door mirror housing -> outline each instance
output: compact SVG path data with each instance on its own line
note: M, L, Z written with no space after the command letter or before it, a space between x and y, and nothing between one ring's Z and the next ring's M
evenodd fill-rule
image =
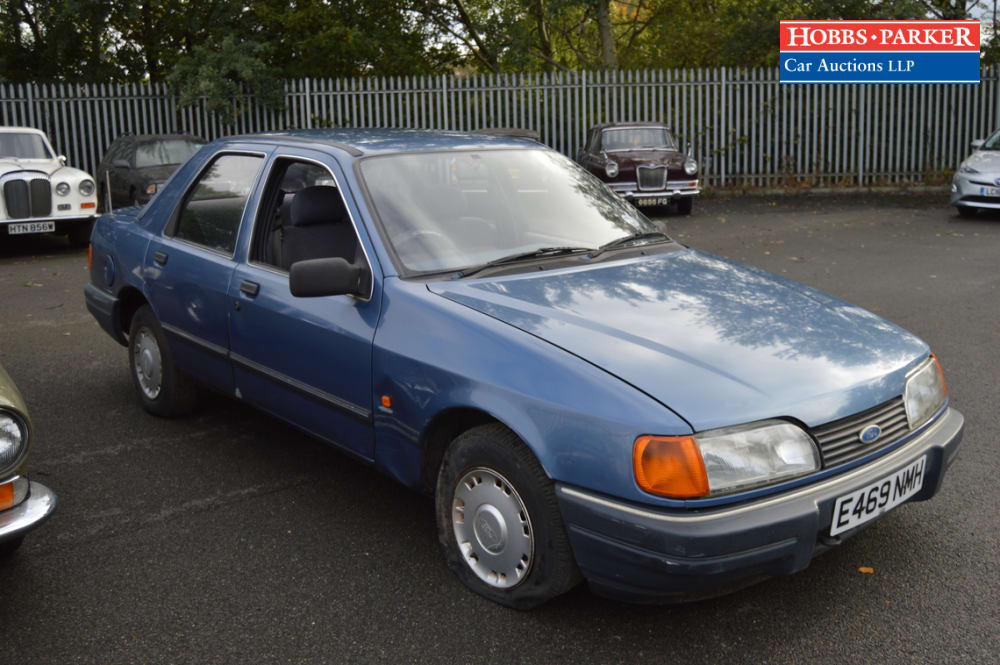
M62 166L66 166L67 162L67 157L64 155L58 155L57 159Z
M982 139L976 139L970 142L970 148L973 152L981 148L985 141Z
M112 166L115 168L122 168L129 169L129 162L125 160L121 159L117 159L112 162Z
M364 269L360 266L347 262L344 258L322 258L299 261L290 265L289 284L291 295L298 297L317 297L339 295L360 295Z

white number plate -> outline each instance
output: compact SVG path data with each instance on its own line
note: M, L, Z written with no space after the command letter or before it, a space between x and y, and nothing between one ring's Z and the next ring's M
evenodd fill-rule
M655 198L640 198L636 199L637 206L665 206L669 204L669 198L665 197L659 197Z
M899 471L868 486L838 498L835 502L830 532L831 536L846 531L865 523L884 513L905 501L921 489L926 465L926 455Z
M8 235L25 234L46 233L55 231L55 222L31 222L29 223L14 223L8 225Z
M980 195L983 196L996 197L1000 197L1000 188L990 187L980 187Z

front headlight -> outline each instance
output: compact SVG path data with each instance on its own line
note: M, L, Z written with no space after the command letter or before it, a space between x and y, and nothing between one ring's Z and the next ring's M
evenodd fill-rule
M145 190L147 194L151 195L156 193L157 189L157 184L151 184L147 185Z
M605 166L605 172L608 178L612 178L616 177L619 172L619 167L617 163L613 161L608 161Z
M674 498L688 498L720 495L777 483L810 473L820 468L820 456L812 439L804 430L786 421L770 420L751 425L712 430L690 436L674 437L643 436L636 440L633 452L634 473L638 484L645 491Z
M95 185L93 181L88 179L85 179L79 183L78 188L79 193L83 196L88 197L93 195L95 191Z
M20 459L27 446L27 430L22 421L9 412L0 411L0 474L4 474L15 466Z
M981 172L964 163L959 168L960 172L968 174L977 174Z
M698 164L696 160L690 157L685 160L684 165L684 170L687 175L693 175L697 172L698 168Z
M70 193L71 189L70 185L65 182L59 182L55 187L55 191L57 195L62 196L66 196Z
M930 357L908 375L904 393L904 404L910 429L914 429L923 424L938 411L945 401L947 394L947 389L940 363L935 355L931 353Z

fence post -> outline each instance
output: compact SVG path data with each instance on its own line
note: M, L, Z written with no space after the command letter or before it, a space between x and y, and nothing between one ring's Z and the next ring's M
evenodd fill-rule
M859 93L857 113L858 115L858 130L856 135L857 147L857 153L858 187L864 186L865 127L865 108L867 99L865 85L859 87Z

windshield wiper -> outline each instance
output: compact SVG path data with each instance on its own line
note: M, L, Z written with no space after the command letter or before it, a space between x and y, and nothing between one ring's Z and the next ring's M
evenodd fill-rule
M453 275L452 280L459 279L472 275L488 268L509 264L531 259L555 257L597 251L589 247L568 247L545 247L527 252L522 252L498 258L477 266L469 267L461 270Z
M661 232L637 232L614 240L601 246L590 255L590 258L594 258L609 250L623 247L631 243L645 240L662 239L658 242L669 241L670 239L667 235Z

